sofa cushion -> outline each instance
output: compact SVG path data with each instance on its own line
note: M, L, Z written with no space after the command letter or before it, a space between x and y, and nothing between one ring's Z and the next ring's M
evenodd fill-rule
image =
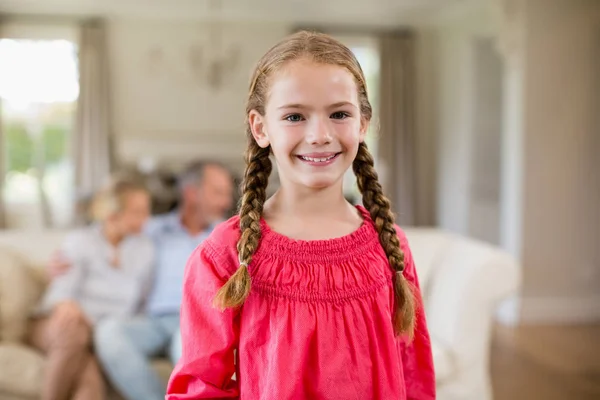
M438 384L448 381L456 371L455 370L456 366L453 359L450 349L449 349L434 338L432 336L431 342L434 365L436 382Z
M0 372L0 392L27 398L38 398L41 391L41 386L43 375L44 360L41 354L30 348L23 345L11 343L2 343L0 346Z
M419 281L424 297L427 297L427 291L433 276L435 275L435 270L440 260L444 255L445 250L450 243L450 239L448 235L438 230L430 228L407 228L405 231L418 275Z
M24 339L27 327L27 323L28 317L38 298L39 292L39 288L34 278L24 259L15 252L5 248L0 248L0 342L19 342Z

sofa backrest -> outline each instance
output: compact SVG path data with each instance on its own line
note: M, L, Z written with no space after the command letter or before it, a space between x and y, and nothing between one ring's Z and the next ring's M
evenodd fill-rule
M42 275L46 264L54 251L60 247L68 231L58 230L6 230L0 232L0 261L4 251L15 252L23 257L28 267L32 268L34 273ZM428 289L436 268L451 242L449 235L442 231L432 228L406 228L405 230L417 269L425 303L427 303Z
M48 260L54 251L60 247L67 231L57 230L2 230L0 233L0 252L4 249L9 249L18 253L25 257L31 265L39 268L43 266Z
M28 316L37 303L46 284L45 265L51 255L61 244L64 233L57 231L0 231L0 342L18 342L23 341L27 325Z
M427 305L430 291L429 289L439 266L443 260L443 258L452 242L452 236L443 231L433 228L406 228L405 231L413 257L418 275L420 285L425 304Z

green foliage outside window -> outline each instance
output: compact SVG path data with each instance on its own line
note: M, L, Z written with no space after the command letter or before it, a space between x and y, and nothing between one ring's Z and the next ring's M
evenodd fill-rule
M63 160L65 156L68 136L68 127L57 125L47 125L42 128L42 134L40 138L33 139L28 133L25 123L21 121L11 121L4 124L4 136L6 163L6 171L12 171L26 173L35 163L36 145L42 145L45 161L44 165L49 166Z

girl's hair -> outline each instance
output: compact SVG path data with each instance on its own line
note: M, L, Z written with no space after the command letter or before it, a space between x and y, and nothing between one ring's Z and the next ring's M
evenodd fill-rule
M104 221L113 215L123 210L128 195L135 192L141 192L148 193L147 189L143 184L131 179L121 179L110 183L95 194L92 200L90 211L91 218L95 221Z
M370 122L372 115L372 109L368 99L364 75L360 66L352 52L345 46L328 35L313 32L301 31L290 36L271 48L258 63L251 81L246 109L247 116L253 109L264 115L269 91L270 77L287 63L295 59L306 58L320 64L336 65L346 68L354 76L357 86L361 117ZM272 166L269 156L270 148L261 148L254 139L248 121L246 121L246 132L248 143L246 154L246 167L242 190L240 217L241 236L237 245L240 266L236 272L217 293L214 300L216 305L222 308L242 306L250 291L251 281L248 269L261 237L261 227L260 222L266 197L266 190ZM402 273L404 269L404 255L401 249L388 199L384 196L374 166L374 161L365 143L360 143L353 167L363 199L363 203L374 221L381 243L393 272L395 299L395 309L393 317L393 323L396 334L405 333L412 336L414 328L414 300L412 290Z

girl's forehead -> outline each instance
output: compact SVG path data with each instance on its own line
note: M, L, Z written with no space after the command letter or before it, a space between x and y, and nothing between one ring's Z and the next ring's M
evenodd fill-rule
M269 102L276 104L280 103L301 104L308 102L313 103L323 103L331 104L343 102L349 102L358 104L358 92L356 83L353 75L347 68L337 65L316 63L308 60L297 60L284 65L281 69L273 74L270 81Z

